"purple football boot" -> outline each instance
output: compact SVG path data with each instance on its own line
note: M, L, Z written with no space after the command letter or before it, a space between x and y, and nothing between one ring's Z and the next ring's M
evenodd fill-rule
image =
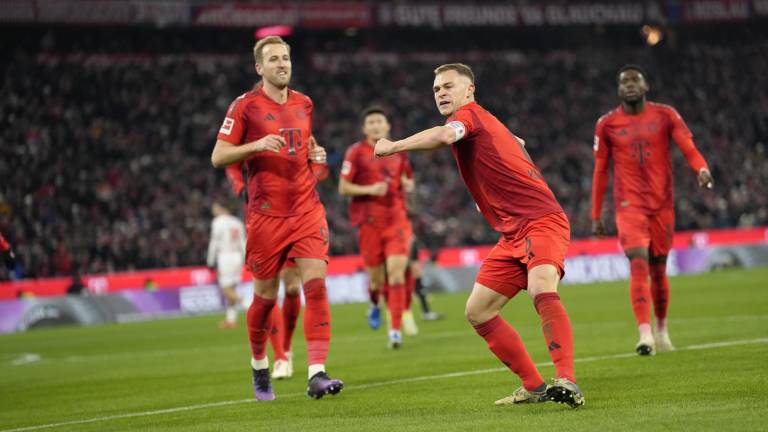
M270 380L269 369L252 369L253 384L256 401L270 401L275 400L275 395Z
M327 394L336 395L342 390L344 385L342 381L337 379L331 379L326 372L322 371L312 376L309 381L307 392L308 396L315 399L319 399Z

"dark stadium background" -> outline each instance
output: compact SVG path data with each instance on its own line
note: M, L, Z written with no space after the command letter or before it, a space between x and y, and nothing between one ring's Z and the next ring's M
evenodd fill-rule
M568 214L575 238L589 237L589 211L592 165L591 147L595 120L616 105L615 73L623 63L639 63L648 70L651 89L650 99L675 105L694 132L696 143L711 165L716 182L713 192L699 193L693 175L678 153L675 157L677 229L758 226L768 224L768 166L765 153L768 136L768 39L765 2L710 2L734 9L734 3L747 5L746 15L690 12L698 2L662 1L641 3L658 6L662 18L641 18L631 23L523 26L379 25L381 6L410 4L366 2L372 13L368 28L306 28L299 22L287 38L292 48L293 86L311 96L315 103L315 135L328 150L332 177L318 187L332 227L332 254L356 254L356 236L346 220L346 202L335 192L340 162L346 147L360 139L359 111L372 103L382 104L390 114L395 139L441 122L431 95L432 68L443 62L462 61L472 65L477 75L478 99L527 142L528 149ZM13 244L20 263L13 276L0 269L0 278L21 278L202 264L208 239L210 199L229 195L223 171L211 168L209 156L228 103L256 82L251 53L256 28L169 23L161 25L131 16L93 18L98 12L72 10L57 20L14 18L7 8L0 17L0 228ZM457 245L492 244L497 238L482 219L461 182L449 151L411 155L418 186L412 214L421 246L432 249ZM650 45L641 26L650 25L664 37L655 45ZM191 8L217 2L188 2ZM28 2L0 2L5 8ZM546 2L563 6L575 2Z

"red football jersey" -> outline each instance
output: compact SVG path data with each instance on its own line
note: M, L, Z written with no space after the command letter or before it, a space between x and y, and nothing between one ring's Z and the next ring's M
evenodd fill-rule
M321 204L315 188L317 182L308 159L309 145L312 124L313 104L310 98L289 88L287 102L280 104L268 97L259 85L251 91L240 96L231 103L217 138L238 145L257 140L269 134L281 135L287 144L277 153L267 151L259 153L244 161L247 169L248 181L248 211L272 216L285 217L303 214L313 209Z
M407 219L407 212L402 182L402 175L412 179L412 168L406 155L401 153L381 158L376 158L374 152L374 146L363 140L349 147L345 155L340 177L354 184L369 185L383 181L388 183L387 193L383 196L372 196L368 195L352 197L349 208L350 223L354 226L358 226L362 223L380 223L385 224L396 223Z
M703 168L707 168L707 163L695 147L691 133L684 121L674 108L663 104L646 102L643 111L635 115L625 113L623 106L619 106L599 119L596 125L594 141L594 153L596 160L593 182L592 218L596 220L600 217L605 188L607 182L609 161L613 161L614 177L614 199L616 211L625 210L633 210L649 214L653 214L664 208L673 208L673 186L672 165L670 155L670 139L674 140L686 158L690 166L697 172Z
M527 220L562 211L561 207L537 168L533 163L524 147L523 142L505 127L498 119L474 101L460 108L445 123L464 128L464 137L452 145L452 151L457 163L460 173L483 216L495 230L512 237L516 236L522 224Z

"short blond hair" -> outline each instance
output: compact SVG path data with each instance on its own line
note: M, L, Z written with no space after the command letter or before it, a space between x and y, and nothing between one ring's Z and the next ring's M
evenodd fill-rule
M452 70L455 71L461 75L468 78L473 85L475 82L475 78L474 74L472 70L468 65L461 63L450 63L441 65L434 70L434 74L437 75L444 72Z
M260 64L263 62L263 48L268 45L275 44L285 45L290 55L290 45L285 42L280 36L267 36L257 41L253 49L253 52L255 63Z

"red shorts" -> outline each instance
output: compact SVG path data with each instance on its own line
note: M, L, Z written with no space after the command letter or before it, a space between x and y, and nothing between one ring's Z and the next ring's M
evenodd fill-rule
M275 217L254 213L249 215L247 225L246 265L256 279L265 280L277 277L282 267L289 261L299 258L313 258L328 261L329 239L328 226L324 207L318 206L317 208L301 215L289 217Z
M616 212L616 224L619 236L620 244L625 251L637 248L644 248L649 250L650 256L667 256L672 246L672 240L674 232L675 216L673 208L663 209L652 215L648 215L640 212L626 211Z
M557 268L562 279L564 275L564 263L570 241L570 226L565 213L559 212L528 221L514 238L508 238L503 236L484 260L477 277L476 282L493 290L509 298L514 297L519 291L527 288L529 270L541 264L551 264Z
M359 248L365 264L368 267L375 267L381 265L388 256L401 255L408 256L410 249L413 234L411 223L407 220L382 227L375 224L365 223L361 224L359 228Z

